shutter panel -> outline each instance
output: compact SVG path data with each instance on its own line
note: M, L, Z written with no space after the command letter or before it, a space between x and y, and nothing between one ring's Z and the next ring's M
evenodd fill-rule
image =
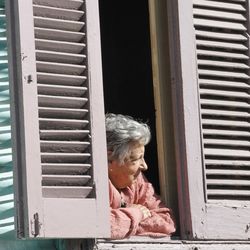
M14 154L17 177L18 207L18 225L19 237L81 238L86 237L109 237L108 181L107 170L105 126L103 102L99 29L98 22L98 0L29 0L24 2L7 3L7 17L9 22L10 60L10 75L12 79L12 100L14 104L12 110L14 125L13 133L16 139L14 145Z
M245 0L192 0L184 3L179 1L179 21L180 43L182 82L183 118L176 118L178 128L182 122L184 129L182 133L186 142L179 146L179 150L185 150L185 155L182 159L178 170L180 175L185 176L180 179L182 212L184 224L183 233L187 238L206 239L249 239L250 193L250 157L249 130L250 126L249 119L250 98L249 91L249 12L248 8L249 2ZM188 52L184 49L190 48ZM179 109L181 104L177 103ZM188 210L189 217L186 216Z

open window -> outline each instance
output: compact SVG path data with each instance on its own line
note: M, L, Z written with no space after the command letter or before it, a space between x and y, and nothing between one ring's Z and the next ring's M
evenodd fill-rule
M133 7L126 2L121 2L113 0L103 1L99 0L100 12L100 24L101 30L102 52L105 111L108 112L129 115L148 123L152 130L152 141L147 145L145 155L149 168L146 174L159 192L157 153L155 134L155 114L153 90L152 70L150 44L149 14L147 1L137 1L133 3Z
M102 45L102 53L105 107L106 112L120 113L133 116L147 122L151 128L152 136L152 140L146 147L145 157L149 167L145 174L167 205L173 209L178 222L178 210L175 160L171 92L170 66L168 46L168 38L167 29L159 30L158 26L159 22L163 23L167 21L167 15L163 15L159 16L160 12L155 10L154 1L141 1L119 2L115 0L99 0L100 10L101 37ZM160 51L157 42L165 43L165 47L161 46ZM165 4L161 4L163 9L167 12ZM165 41L160 41L156 36L160 36ZM159 55L164 63L157 60Z

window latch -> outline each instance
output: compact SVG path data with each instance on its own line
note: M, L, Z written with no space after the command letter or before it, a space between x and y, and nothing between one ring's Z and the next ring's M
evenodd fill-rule
M38 213L35 213L33 216L33 220L31 220L31 232L34 237L37 237L40 233L40 226L39 217Z

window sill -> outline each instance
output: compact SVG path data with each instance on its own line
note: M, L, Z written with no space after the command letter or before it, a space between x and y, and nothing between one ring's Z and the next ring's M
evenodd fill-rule
M117 249L118 250L160 250L202 250L249 250L250 248L250 241L191 241L166 238L154 239L147 237L142 237L136 236L138 237L132 237L128 239L116 240L110 240L98 239L96 243L96 249L101 250Z

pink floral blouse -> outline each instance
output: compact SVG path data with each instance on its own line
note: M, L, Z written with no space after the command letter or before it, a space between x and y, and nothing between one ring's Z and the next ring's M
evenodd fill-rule
M119 239L124 238L135 235L155 237L162 237L171 235L175 230L175 225L172 216L171 210L164 205L159 198L155 195L154 190L152 184L147 181L143 174L140 174L137 179L137 180L131 187L127 187L123 189L118 191L109 180L109 184L110 203L111 213L111 239ZM139 204L144 206L148 208L151 212L151 216L143 220L143 213L139 208L135 207L129 207L133 204Z

